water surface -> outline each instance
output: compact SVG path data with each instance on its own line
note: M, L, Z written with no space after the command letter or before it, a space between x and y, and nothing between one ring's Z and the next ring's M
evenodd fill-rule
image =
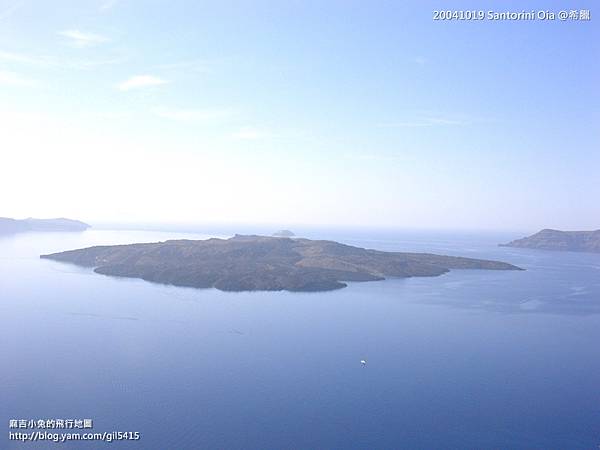
M198 449L368 448L471 449L594 449L600 442L600 255L499 248L496 244L519 236L463 233L357 233L312 230L306 234L382 250L425 251L502 260L527 268L525 272L455 271L440 277L351 284L347 289L323 293L232 293L176 287L94 274L91 270L39 258L39 254L93 245L207 237L185 233L92 230L81 233L28 233L0 237L0 416L7 428L9 418L94 418L94 431L141 431L142 439L137 443L23 444L5 439L0 448L69 448Z

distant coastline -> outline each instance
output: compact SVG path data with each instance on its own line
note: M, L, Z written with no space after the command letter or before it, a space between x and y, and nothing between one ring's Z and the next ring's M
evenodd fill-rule
M3 234L33 231L83 231L91 227L89 224L76 220L64 218L44 219L29 218L20 220L9 218L0 218L0 234L5 233Z
M530 236L515 240L505 244L500 244L500 246L507 247L523 248L544 250L600 253L600 230L590 231L565 231L550 229L544 229Z

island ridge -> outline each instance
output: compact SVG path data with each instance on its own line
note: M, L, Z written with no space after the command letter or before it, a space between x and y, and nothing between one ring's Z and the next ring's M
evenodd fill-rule
M229 239L185 240L170 240L165 242L93 247L45 255L40 257L91 267L99 274L137 278L167 284L200 288L214 287L224 291L275 291L279 290L296 291L326 291L345 287L347 281L373 281L393 277L438 276L455 269L523 270L515 266L504 262L420 253L387 252L354 247L332 241L237 235Z
M533 235L520 239L515 240L506 244L501 244L501 246L523 248L563 251L584 252L600 252L600 230L590 231L564 231L549 229L545 229Z

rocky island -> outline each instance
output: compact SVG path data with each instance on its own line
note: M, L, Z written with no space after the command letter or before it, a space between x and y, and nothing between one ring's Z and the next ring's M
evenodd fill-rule
M387 252L354 247L332 241L237 235L229 239L185 240L171 240L163 242L93 247L45 255L40 257L94 268L96 273L114 276L140 278L149 281L180 286L207 288L213 287L225 291L285 290L292 291L323 291L344 288L346 281L367 281L382 280L389 277L437 276L456 269L523 270L513 265L502 262L420 253Z
M501 246L523 248L562 251L585 252L600 252L600 230L590 231L564 231L549 229L545 229L533 235L504 244L500 244Z
M89 225L81 221L64 218L48 219L41 219L29 218L20 220L9 218L0 218L0 233L13 233L31 231L83 231L91 227Z

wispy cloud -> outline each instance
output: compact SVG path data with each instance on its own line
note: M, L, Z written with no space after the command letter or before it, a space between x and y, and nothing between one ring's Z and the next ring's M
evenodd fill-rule
M124 62L128 58L120 57L111 59L99 60L60 60L49 56L31 55L0 50L0 60L11 63L27 65L43 68L54 69L60 68L86 70L92 69L101 66L117 64Z
M156 115L162 118L176 121L189 122L205 122L223 119L229 117L234 113L230 110L222 109L184 109L162 108L155 108L151 111Z
M186 70L191 72L202 73L207 73L211 72L212 67L215 65L215 61L201 60L191 60L187 61L182 61L170 63L160 64L154 67L158 69L169 70Z
M107 37L93 33L83 32L79 30L74 29L70 30L60 31L58 34L68 39L71 45L77 48L83 48L96 45L110 41Z
M458 116L418 116L413 119L389 122L379 123L377 126L381 128L414 128L423 127L446 126L464 126L469 125L474 122L474 120L466 117Z
M22 1L18 1L9 5L0 11L0 20L3 20L8 18L13 15L14 12L21 7L23 2Z
M117 88L122 91L128 91L133 89L137 89L153 87L166 84L168 83L168 81L156 76L148 75L136 75L118 84Z
M128 60L124 57L116 57L118 58L99 60L79 60L68 61L63 64L63 67L81 70L90 70L102 66L113 65L122 63Z
M241 128L235 133L233 135L234 138L242 140L258 140L273 137L271 133L265 130L260 129L253 127L247 126Z
M120 0L106 0L99 6L100 11L107 11L113 8L119 1Z
M415 63L422 66L426 64L427 64L428 60L424 57L423 56L419 56L414 59L414 61Z
M34 65L48 65L52 64L52 60L47 57L34 57L27 55L19 53L9 52L0 50L0 60L3 60L11 62L27 64Z
M106 111L102 112L93 113L93 117L96 118L114 121L115 120L122 120L131 118L133 114L131 111Z
M14 72L8 71L0 70L0 85L5 85L25 87L33 87L39 84L37 81L25 78Z
M368 152L370 153L353 153L345 154L344 157L348 159L361 161L368 162L378 162L393 163L400 162L405 163L413 161L406 156L383 154Z

